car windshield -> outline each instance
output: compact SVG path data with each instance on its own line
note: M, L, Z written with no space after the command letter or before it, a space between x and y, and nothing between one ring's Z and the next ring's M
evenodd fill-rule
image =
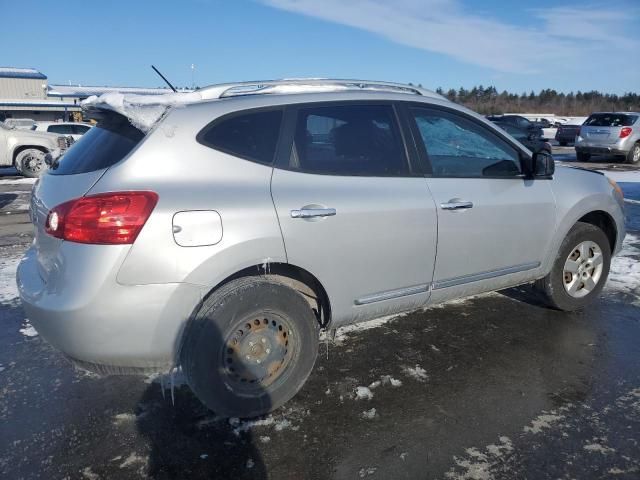
M630 126L634 124L638 117L637 115L606 113L592 114L583 125L587 126L610 127L621 127Z

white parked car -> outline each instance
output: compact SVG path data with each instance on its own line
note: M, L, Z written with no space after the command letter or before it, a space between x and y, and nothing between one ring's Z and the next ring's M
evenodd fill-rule
M71 122L36 122L31 128L31 130L53 133L58 135L71 136L76 141L80 139L82 135L88 131L93 126L90 124Z

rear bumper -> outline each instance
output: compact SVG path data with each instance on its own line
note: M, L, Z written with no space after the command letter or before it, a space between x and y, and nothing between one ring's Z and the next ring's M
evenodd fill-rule
M107 273L102 282L96 280L95 264L73 270L74 278L64 278L60 281L46 283L39 272L35 249L30 247L19 265L17 273L18 290L27 316L41 336L66 355L80 364L103 366L102 372L126 373L127 369L137 372L162 370L175 364L179 341L184 325L204 294L202 287L184 283L141 285L121 285L116 282L117 267ZM81 252L78 256L81 263L85 259Z
M575 147L576 152L589 154L596 155L627 155L629 151L620 148L614 144L610 146L589 146L576 144Z

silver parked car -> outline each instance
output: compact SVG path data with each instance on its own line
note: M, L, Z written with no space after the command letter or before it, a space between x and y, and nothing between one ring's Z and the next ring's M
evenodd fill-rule
M320 330L419 308L461 297L533 282L552 308L575 311L595 299L606 281L612 255L619 250L625 234L622 193L616 184L602 174L569 167L556 168L548 153L534 154L486 119L427 90L404 85L356 81L294 80L208 87L189 96L190 102L177 108L175 94L164 109L150 105L158 120L138 129L141 104L117 113L105 106L92 108L101 121L65 154L34 187L31 206L36 238L19 265L17 280L25 311L39 333L81 367L104 373L143 373L181 366L194 393L218 415L249 416L265 413L285 403L300 389L314 366Z
M640 160L640 113L628 112L612 112L608 113L594 113L590 115L580 128L575 144L575 148L578 161L588 162L592 155L611 155L622 156L627 163L637 164Z

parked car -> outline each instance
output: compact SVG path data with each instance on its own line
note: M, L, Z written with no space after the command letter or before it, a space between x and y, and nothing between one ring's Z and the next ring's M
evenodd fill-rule
M76 141L80 139L92 126L91 124L72 122L36 122L31 128L32 130L53 133L66 136L71 136Z
M507 123L497 122L493 122L529 149L531 152L536 153L543 152L549 155L552 155L552 147L547 141L525 130L519 128Z
M31 207L36 237L18 267L17 282L26 314L41 335L81 367L104 373L138 373L169 370L180 364L193 393L219 416L253 416L276 409L296 394L310 374L317 356L319 329L333 331L342 325L415 309L459 297L532 283L554 309L577 310L597 298L606 280L612 255L620 250L625 233L622 190L603 174L569 167L556 167L547 153L532 153L487 119L432 92L414 86L362 81L291 80L210 86L193 93L158 96L148 108L129 100L110 105L108 98L87 101L100 122L34 185Z
M565 146L569 143L575 143L576 138L580 130L580 125L570 124L563 124L558 126L555 138L561 146Z
M29 177L39 177L47 168L46 161L46 154L60 150L66 150L70 143L67 138L52 134L8 127L5 123L0 122L0 167L14 167L23 175Z
M36 120L26 118L6 118L4 121L4 125L10 128L21 129L27 129L25 130L31 129Z
M591 114L581 127L575 144L575 148L578 161L589 161L591 155L614 155L623 157L627 163L637 164L640 160L640 113L632 112L603 112Z
M540 126L524 117L519 115L492 115L486 117L493 122L499 122L505 124L509 124L522 129L538 137L542 137L543 135L542 129Z

